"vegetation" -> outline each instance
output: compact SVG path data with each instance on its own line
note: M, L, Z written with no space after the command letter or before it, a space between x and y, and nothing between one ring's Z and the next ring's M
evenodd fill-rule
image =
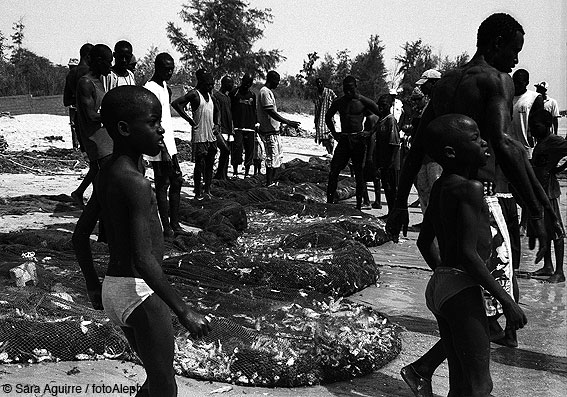
M238 80L245 73L250 73L256 77L258 88L268 70L273 69L285 58L278 49L253 51L253 46L263 35L263 28L274 19L270 9L251 8L244 0L191 0L182 6L181 19L190 26L187 33L169 21L165 34L181 55L170 84L188 86L195 84L194 76L197 69L204 68L212 72L216 80L228 74ZM469 57L466 52L452 59L433 52L431 47L420 39L406 42L402 47L403 53L395 58L399 66L389 74L385 66L383 53L385 48L377 34L369 36L367 49L361 53L351 56L349 49L339 50L333 55L326 53L322 57L316 52L308 53L302 68L296 75L284 75L276 93L281 110L290 112L313 113L314 82L317 77L321 77L326 85L340 95L344 77L350 74L357 78L359 90L363 95L376 99L390 88L402 88L401 99L408 98L420 75L427 69L434 68L443 73L468 61ZM65 66L54 64L47 59L24 48L25 26L21 19L14 23L9 39L0 31L0 96L30 94L36 96L62 94L67 70ZM142 84L150 79L154 71L154 58L161 51L152 46L145 55L139 58L135 73L137 81Z
M22 18L13 24L13 33L10 37L12 43L8 45L8 40L4 34L0 31L0 96L30 94L36 96L55 95L63 92L66 74L68 70L65 66L55 65L46 58L39 56L23 47L25 26Z
M181 60L189 71L195 71L200 68L204 68L210 71L217 80L225 75L240 76L246 72L262 77L284 58L278 49L253 51L253 44L263 36L263 28L266 23L271 23L272 17L270 9L261 10L248 7L248 4L240 0L191 0L189 4L182 5L181 19L189 24L197 40L189 36L171 22L167 26L167 36L173 45L182 55Z

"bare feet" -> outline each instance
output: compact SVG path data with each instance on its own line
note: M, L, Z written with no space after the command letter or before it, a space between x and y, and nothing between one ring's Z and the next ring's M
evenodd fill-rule
M85 207L83 196L78 194L76 191L73 191L70 195L71 197L74 201L79 207L79 208L84 209Z
M401 369L400 373L403 379L410 388L416 397L433 397L431 382L431 380L425 378L418 374L411 364L409 364Z
M547 276L552 276L554 273L553 269L554 268L545 266L540 269L533 272L532 273L531 275L536 277Z
M565 282L565 276L563 273L559 274L555 273L547 279L544 281L551 283L558 283Z

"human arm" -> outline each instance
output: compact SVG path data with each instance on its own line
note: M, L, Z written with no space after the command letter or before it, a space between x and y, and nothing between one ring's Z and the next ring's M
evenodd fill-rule
M273 107L264 107L264 111L272 118L281 123L286 124L293 128L295 128L299 127L300 123L300 122L290 120L285 118L275 111Z
M338 140L338 136L336 136L336 130L335 125L333 121L333 119L335 115L339 109L339 103L340 99L336 99L338 100L333 101L331 105L327 111L325 115L325 123L331 134L335 140Z
M77 87L73 87L72 80L73 80L72 75L72 71L70 71L67 75L65 81L64 91L63 96L63 103L65 107L72 106L76 105L75 96L74 90L75 91Z
M210 329L207 319L202 315L193 311L188 307L168 281L158 261L153 252L153 248L150 223L152 187L149 181L142 177L130 178L130 183L123 190L129 213L130 246L132 247L132 259L136 270L149 286L170 308L177 316L181 324L190 332L193 337L200 337L206 335Z
M102 287L94 265L90 242L90 236L91 232L94 227L100 213L100 207L97 198L93 195L87 204L77 222L71 239L76 258L86 283L87 293L89 299L94 309L99 310L103 310L101 289ZM94 219L94 223L90 222Z
M546 252L548 238L543 220L544 209L548 212L552 210L548 198L536 177L529 161L525 148L510 136L512 118L510 117L514 91L513 83L509 75L503 73L489 82L486 89L487 93L484 124L484 129L487 133L493 148L496 162L500 167L504 175L515 189L529 214L534 233L539 241L539 249L536 255L536 261L541 260ZM533 248L532 243L529 248Z
M82 112L88 122L101 122L101 119L99 109L97 109L94 97L94 89L93 83L89 80L85 78L80 78L77 87L77 104L82 110Z
M441 258L438 246L435 237L435 232L431 218L432 214L431 208L428 208L424 216L418 239L416 244L428 266L434 271L436 267L441 266Z
M199 97L194 90L192 90L186 94L172 101L171 105L176 112L186 121L193 127L197 126L192 118L185 110L189 103L193 109L193 107L198 107L199 103Z
M478 240L482 230L489 230L488 216L483 197L483 184L477 181L467 181L457 188L452 190L456 193L450 200L456 203L456 213L454 219L453 233L458 233L454 238L459 251L455 253L458 261L466 272L473 278L486 290L501 303L507 320L506 330L515 330L524 326L527 322L526 316L513 299L502 287L488 270L484 261L480 256L478 250L479 242Z

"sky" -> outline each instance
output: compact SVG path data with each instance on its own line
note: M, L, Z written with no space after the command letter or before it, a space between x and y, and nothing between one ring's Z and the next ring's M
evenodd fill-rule
M506 12L515 17L523 26L526 33L524 46L517 67L530 71L530 89L541 80L549 83L548 95L556 99L561 109L567 109L567 4L562 0L387 0L248 0L251 7L263 9L270 7L274 22L266 25L263 38L257 43L256 48L279 49L287 59L276 68L280 73L294 75L299 72L308 53L316 51L321 57L326 53L335 55L337 51L348 49L352 57L366 50L371 35L378 35L385 47L384 56L386 66L393 71L396 67L395 56L400 54L404 43L421 39L432 47L434 53L453 58L462 53L474 54L478 25L493 12ZM167 22L172 22L191 32L178 16L179 12L188 0L99 0L91 2L72 0L2 0L3 9L0 15L0 31L8 38L12 33L12 25L22 17L24 25L24 47L59 64L67 65L69 58L77 57L80 46L86 42L107 44L111 47L119 40L130 40L137 58L144 56L152 46L172 54L176 60L180 56L169 43L165 31Z

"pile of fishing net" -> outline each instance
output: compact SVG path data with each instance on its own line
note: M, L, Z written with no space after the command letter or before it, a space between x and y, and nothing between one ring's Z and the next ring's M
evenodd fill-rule
M345 297L377 281L380 271L367 247L379 245L387 241L382 222L347 205L324 203L325 162L315 160L308 162L293 161L278 177L279 186L266 188L262 177L215 182L213 194L222 198L200 201L183 199L181 220L200 229L199 233L189 233L168 241L163 267L170 281L191 306L212 316L213 333L201 340L193 340L176 324L175 369L187 376L246 385L287 386L309 385L347 379L369 373L390 361L400 352L401 344L397 327L381 314L367 307L348 301ZM0 362L30 362L57 360L117 358L137 361L121 333L102 313L90 309L82 277L71 248L72 224L53 225L50 229L0 233L0 282L4 295L0 295L0 316L6 320L0 327ZM8 214L10 208L33 212L35 204L45 210L79 214L65 195L10 198L0 204L0 209ZM19 289L11 286L8 270L22 262L21 252L35 252L39 284ZM91 241L96 269L99 275L104 273L109 254L105 245ZM352 182L344 178L345 191L353 192Z
M89 167L81 152L71 149L51 148L45 151L0 151L0 173L39 173L41 174L77 172Z

